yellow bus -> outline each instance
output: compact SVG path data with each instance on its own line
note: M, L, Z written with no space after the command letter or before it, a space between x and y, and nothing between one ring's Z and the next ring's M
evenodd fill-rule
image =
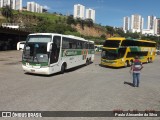
M111 38L106 39L102 48L101 59L101 65L115 67L124 67L131 66L135 56L139 56L140 60L144 63L144 62L148 63L152 62L155 58L156 52L156 42L147 40L143 40L127 38L118 37L115 37Z

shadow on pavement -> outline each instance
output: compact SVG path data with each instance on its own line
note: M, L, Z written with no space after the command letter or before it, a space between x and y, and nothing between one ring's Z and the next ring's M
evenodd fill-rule
M134 87L133 84L133 83L128 82L124 81L124 84L130 85L130 86Z
M52 75L44 75L40 74L28 73L27 72L23 74L35 76L46 77L50 77L59 75L63 75L62 74L62 73L59 72L51 74ZM89 66L84 64L79 66L78 66L65 70L65 72L63 74L68 73L72 72L84 67ZM93 62L89 63L92 64L92 63Z
M113 67L107 66L100 64L99 65L100 67L113 69L117 69L126 68L124 67Z

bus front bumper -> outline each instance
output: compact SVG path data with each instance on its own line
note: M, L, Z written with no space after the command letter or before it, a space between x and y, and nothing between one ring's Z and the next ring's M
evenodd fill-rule
M106 60L101 60L101 65L112 67L118 67L116 68L121 67L125 66L124 62L120 61Z
M23 70L28 73L39 74L49 75L50 73L49 67L44 68L40 68L28 67L24 65L22 65Z

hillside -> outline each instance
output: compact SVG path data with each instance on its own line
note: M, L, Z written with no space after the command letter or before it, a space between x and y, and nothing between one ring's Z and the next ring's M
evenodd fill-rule
M12 21L14 23L19 23L22 29L32 32L54 32L64 34L72 34L74 35L86 37L89 36L91 39L95 37L95 39L99 39L98 38L102 39L101 37L103 36L104 39L103 40L107 37L107 33L105 27L104 27L94 24L93 25L88 27L85 23L83 27L79 24L81 23L72 24L68 24L67 22L68 16L64 16L59 14L52 13L54 14L48 13L34 13L26 11L21 12L15 11L13 11L14 16L13 14ZM1 24L2 22L6 22L7 20L6 21L2 15L0 17Z
M79 24L75 26L71 26L73 27L81 34L85 36L102 37L100 36L105 35L107 38L108 35L105 29L101 27L97 26L90 27L86 26L84 26L84 30L80 25L81 24Z

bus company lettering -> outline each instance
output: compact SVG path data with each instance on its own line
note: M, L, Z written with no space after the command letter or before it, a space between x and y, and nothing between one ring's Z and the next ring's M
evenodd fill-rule
M77 55L77 51L66 51L66 56Z
M140 50L142 51L150 51L150 49L145 47Z

